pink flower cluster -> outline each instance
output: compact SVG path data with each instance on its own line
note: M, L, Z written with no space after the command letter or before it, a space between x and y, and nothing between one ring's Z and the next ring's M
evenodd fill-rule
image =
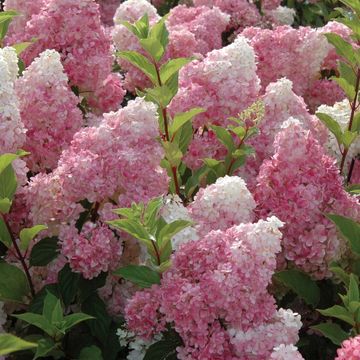
M300 268L320 279L328 275L328 263L341 257L345 249L345 245L336 233L335 226L325 217L323 213L334 213L360 220L360 210L356 199L351 197L344 189L335 160L326 155L323 148L309 131L301 127L299 121L290 120L285 128L276 136L274 146L276 154L269 160L265 160L260 169L254 196L258 205L259 215L263 217L274 215L286 223L283 231L284 237L282 244L285 259L293 262Z
M121 243L107 226L103 225L98 225L91 223L86 223L80 233L73 225L62 227L59 236L61 247L61 252L67 259L72 270L77 273L81 273L86 279L91 279L97 276L102 272L113 270L117 267L122 251Z
M110 37L105 31L101 23L98 5L92 0L48 0L37 14L33 15L26 25L25 30L21 29L18 33L11 38L11 42L28 41L36 37L36 42L32 45L21 55L26 65L30 64L34 58L46 49L54 49L60 53L64 68L72 85L76 85L85 96L91 94L108 83L103 84L111 72L113 57L111 53L111 46ZM106 108L100 108L101 112L117 109L121 102L122 96L115 96L112 104L106 103ZM119 85L121 95L123 90ZM109 84L112 90L113 85Z
M199 7L195 7L178 6L170 11L169 17L166 23L169 34L169 44L163 61L171 58L184 57L189 57L195 54L201 56L214 49L220 48L222 44L221 35L228 23L229 17L217 8L211 9L205 6ZM121 51L136 50L134 51L143 52L137 38L120 22L125 21L132 23L138 20L146 13L148 15L151 25L160 19L155 7L145 0L127 0L120 5L116 12L114 19L115 23L115 27L112 32L113 41L117 49ZM125 85L128 90L133 91L137 87L142 88L147 87L149 83L146 77L136 68L124 60L119 59L119 63L122 68L127 71Z
M255 224L243 224L229 228L225 231L213 231L201 239L183 244L174 255L172 268L163 275L160 286L154 286L149 290L138 292L129 302L126 308L126 319L130 330L143 337L150 338L164 329L165 323L172 323L184 342L184 347L178 349L178 358L184 360L197 359L201 360L240 359L262 359L268 357L275 346L282 344L292 344L298 340L297 333L301 325L299 316L290 311L276 310L273 297L266 290L276 266L276 255L280 250L281 232L277 229L283 224L273 216L266 221L261 220ZM253 341L261 335L262 345L253 349ZM246 336L250 331L253 336Z
M337 356L334 360L360 360L360 336L356 336L356 337L351 338L344 341L341 346L342 347L337 350Z
M321 75L320 71L324 69L330 70L336 68L336 61L338 57L335 53L333 48L327 41L323 34L334 31L345 37L347 32L345 25L330 23L323 28L317 30L309 27L302 27L295 29L289 26L279 26L272 30L252 27L246 28L241 34L249 39L252 46L256 54L258 62L258 74L261 80L262 90L266 88L268 84L282 77L286 77L293 82L295 93L305 98L307 102L311 105L311 109L315 110L317 106L323 103L331 104L342 99L344 95L337 85L326 79L319 81ZM322 89L328 89L330 87L334 92L329 99L325 93L321 93ZM312 97L315 93L316 97Z
M161 146L155 139L158 135L158 118L155 105L140 98L129 102L128 106L115 113L105 114L104 118L98 126L85 128L76 133L70 147L62 153L57 168L51 173L47 175L38 175L33 178L27 190L29 203L34 222L47 223L53 218L58 219L59 215L68 214L70 210L63 209L70 205L85 199L94 202L103 202L110 198L118 202L118 206L127 206L134 202L145 202L152 198L167 192L168 178L165 172L160 166L160 161L163 155Z
M179 91L169 106L172 113L183 112L195 107L201 107L207 110L195 118L194 125L197 128L209 124L218 124L223 125L227 123L227 119L231 116L235 116L240 112L244 110L256 100L260 89L260 81L256 74L256 70L255 55L253 50L249 45L244 37L238 37L233 43L219 50L214 50L207 54L206 58L202 61L194 61L181 70L179 82Z
M27 129L26 138L24 149L31 153L30 157L26 158L29 168L34 172L54 169L62 151L69 146L74 134L80 129L83 123L82 113L77 106L79 99L76 97L68 86L68 79L63 70L60 60L60 56L55 50L45 50L39 57L35 59L19 79L16 83L16 92L20 100L20 111L22 120Z

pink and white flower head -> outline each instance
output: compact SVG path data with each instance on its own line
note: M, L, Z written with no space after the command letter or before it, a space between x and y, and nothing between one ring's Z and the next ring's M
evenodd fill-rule
M170 105L170 109L172 113L183 112L195 107L201 107L207 110L207 111L197 116L194 122L196 128L209 124L219 124L223 125L227 123L227 119L231 116L235 116L240 112L244 110L256 100L260 87L260 81L256 74L255 53L244 37L238 37L233 43L219 50L214 50L207 54L203 61L194 61L186 66L180 71L179 88L178 93L172 101Z
M96 1L99 5L100 15L101 13L101 19L104 24L109 27L114 25L113 18L117 9L119 6L121 2L121 0L96 0Z
M54 49L60 53L62 62L71 84L79 88L80 93L86 94L95 91L102 86L103 82L111 72L113 60L110 37L101 24L98 4L93 0L48 0L39 13L33 16L27 23L25 29L18 34L17 42L37 38L36 42L24 51L21 56L27 66L45 49Z
M233 329L242 332L256 332L260 335L263 328L267 330L266 336L261 335L264 340L261 348L251 355L270 356L273 348L283 343L290 344L297 341L297 332L300 326L300 317L290 311L276 310L273 297L266 290L276 266L276 255L280 250L281 233L278 228L283 224L274 216L266 221L262 220L255 224L242 224L223 231L213 231L203 238L182 244L173 256L173 267L164 274L160 285L155 285L150 289L136 293L126 306L126 319L129 330L146 339L150 339L163 330L166 322L172 323L184 342L184 346L177 349L179 359L204 359L208 360L219 359L234 359L238 356L236 346L246 347L247 339L235 341ZM253 282L254 277L258 280Z
M90 223L86 223L80 233L73 225L67 226L63 226L60 231L59 237L61 245L61 253L68 261L73 272L80 273L87 279L91 279L98 276L101 272L105 272L109 270L113 270L117 267L122 251L121 242L107 226Z
M17 80L16 85L16 92L20 100L20 109L22 120L27 129L26 138L24 148L31 153L26 159L31 170L35 172L49 170L55 168L62 151L68 147L75 133L81 128L83 121L81 112L77 107L79 99L76 97L68 86L68 80L60 60L60 55L54 50L46 50L37 57L24 72L22 77Z
M9 47L0 48L0 75L1 79L0 90L0 131L1 135L0 140L0 153L15 152L25 143L26 130L20 118L19 103L18 98L16 95L14 85L18 71L18 61L15 50Z
M282 344L276 347L275 347L270 357L270 360L305 360L299 352L296 346L292 345L286 345Z
M334 213L350 217L356 220L360 219L360 207L356 199L351 197L343 188L342 179L334 160L326 154L323 148L309 131L302 128L299 121L292 120L287 122L287 126L276 136L274 146L275 152L273 157L269 160L265 160L260 169L257 186L254 195L255 200L259 205L258 209L260 216L265 217L273 214L286 223L283 230L284 237L282 242L283 254L287 260L291 261L300 268L318 278L329 277L328 266L331 261L339 259L346 249L346 245L337 234L335 227L323 214L328 213Z
M358 336L345 340L341 345L341 349L340 347L337 351L337 356L334 360L360 360L360 336Z
M254 219L254 211L256 204L243 179L236 176L227 176L218 179L215 183L206 187L205 189L200 189L192 203L188 206L190 217L197 223L196 228L199 236L204 236L212 230L225 230L233 226L243 223L251 223Z

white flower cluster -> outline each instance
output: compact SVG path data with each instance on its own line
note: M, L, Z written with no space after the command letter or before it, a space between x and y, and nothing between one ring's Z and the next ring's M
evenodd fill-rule
M251 223L254 219L254 215L253 211L256 205L252 195L247 188L244 180L237 176L227 176L218 179L215 183L199 191L193 202L189 207L191 218L197 222L197 230L199 235L205 235L212 230L225 230L234 225L238 225L242 223Z
M294 18L297 12L293 9L285 6L278 6L276 9L268 11L265 13L268 15L278 24L283 25L292 25L294 21Z
M282 344L276 347L275 347L273 352L271 355L270 359L273 360L305 360L302 356L298 351L297 347L291 344L289 345Z

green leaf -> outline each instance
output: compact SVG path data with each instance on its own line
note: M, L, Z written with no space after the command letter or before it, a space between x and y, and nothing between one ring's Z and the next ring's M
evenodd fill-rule
M2 356L10 354L14 352L30 349L36 348L38 345L35 343L29 342L15 336L11 334L3 333L4 334L0 334L0 356Z
M10 165L11 165L13 161L19 157L18 155L9 153L4 154L0 155L0 174Z
M170 90L168 86L167 85L163 85L161 86L157 86L153 88L149 89L146 89L146 99L153 102L157 104L162 108L164 108L168 106L168 105L171 101L174 95Z
M42 357L46 357L46 355L47 355L57 347L56 343L51 339L49 338L43 338L38 341L38 347L36 351L35 356L33 359L34 360Z
M336 138L339 143L341 144L342 142L342 130L338 122L335 120L330 116L324 113L316 113L317 116L322 122Z
M354 274L351 274L350 277L349 287L348 294L349 302L358 302L359 300L359 291L358 282Z
M32 313L25 313L23 314L13 314L12 316L17 318L30 324L41 329L51 337L55 335L57 331L56 327L51 324L43 315Z
M181 152L184 154L186 153L189 145L192 139L193 133L193 129L192 124L191 122L187 122L177 131L173 141L177 144Z
M130 265L116 270L112 273L115 275L123 277L123 278L132 282L142 288L150 288L154 284L160 284L160 275L155 271L146 266Z
M25 228L21 230L19 235L20 239L20 249L25 251L28 247L30 242L42 231L47 229L48 227L44 225L37 225L31 228Z
M165 50L161 44L159 40L149 37L151 38L141 39L139 41L144 50L148 52L155 61L159 62L164 54Z
M339 278L347 287L349 284L350 280L350 276L341 268L337 266L333 266L328 269L335 274L337 278Z
M161 252L168 242L170 242L172 237L184 229L192 225L192 221L182 220L176 220L172 222L165 225L161 230L157 238L157 242Z
M7 22L5 21L11 20L16 16L20 15L19 14L19 13L13 10L10 10L6 11L1 11L0 14L0 23Z
M33 41L31 42L23 42L11 45L15 50L17 55L19 55L31 45L35 42Z
M178 334L170 331L164 334L164 339L157 342L151 345L148 349L143 360L177 360L177 353L176 348L183 345L182 340Z
M322 315L337 318L344 321L353 326L355 325L355 322L353 318L351 313L348 310L341 306L337 305L334 306L327 309L318 309L316 310L322 314Z
M348 192L352 194L360 194L360 184L354 184L349 186L348 186L346 190Z
M81 350L78 360L103 360L102 353L100 349L97 346L93 345L92 346L86 347Z
M342 143L343 143L345 148L348 149L355 140L357 138L358 134L357 132L353 132L346 130L345 131L342 138Z
M338 324L334 323L323 323L313 326L311 326L311 328L320 332L324 336L329 339L336 345L340 346L344 340L346 340L349 336Z
M62 327L64 331L66 331L71 328L80 323L85 321L95 319L93 316L87 314L81 313L76 313L64 317L64 319Z
M176 114L170 127L170 131L171 135L175 134L180 128L188 122L190 121L197 115L204 112L205 110L201 108L194 108L186 112Z
M145 224L149 229L150 227L150 232L154 227L160 210L163 204L163 199L160 197L150 200L146 207L144 217Z
M360 2L359 4L358 0L340 0L342 3L349 7L359 16L360 16Z
M0 216L0 240L7 248L11 247L12 243L12 241L11 236L5 223L3 219Z
M120 51L122 52L117 52L117 55L121 58L125 60L126 60L139 69L151 80L153 84L158 85L160 85L158 83L155 66L144 56L134 51Z
M352 102L355 96L355 90L354 86L348 83L345 78L332 77L331 80L335 81L342 89L345 93L347 97Z
M352 68L348 65L345 63L340 61L339 64L340 77L345 79L347 82L349 84L355 88L356 80L356 75Z
M180 69L189 63L194 60L191 58L179 58L175 59L172 59L167 62L161 66L160 71L160 77L163 84L166 84L170 78L179 72Z
M233 152L235 149L235 145L232 137L228 131L224 128L220 126L218 126L212 125L211 128L215 133L219 141L227 148L229 152Z
M360 134L360 112L359 112L355 114L352 125L351 131L356 132L359 134Z
M148 246L151 246L151 237L150 235L147 231L142 224L135 220L129 219L118 219L120 220L115 220L107 222L114 227L122 230L126 232L144 243Z
M5 214L7 214L10 210L12 203L12 201L8 198L7 197L5 198L0 199L0 213Z
M22 270L15 266L8 264L4 262L0 262L0 300L6 301L10 301L22 303L24 302L24 297L28 295L30 291L29 285L26 277Z
M58 321L61 321L63 317L63 312L60 301L55 295L50 292L48 292L44 300L43 310L42 314L44 318L52 324L53 324Z
M138 35L139 39L143 38L147 38L149 33L149 18L147 13L145 13L139 20L134 23L134 25L138 31Z
M150 29L149 37L158 40L164 49L166 49L169 41L169 34L166 28L165 23L167 16L164 16L163 18L159 20L156 24L152 26L151 31Z
M281 282L292 290L308 304L314 306L319 302L320 296L320 291L318 286L315 281L310 278L310 276L298 270L292 269L278 272L274 275L276 279Z
M177 144L173 142L163 142L162 144L165 152L165 156L166 158L169 162L172 167L178 167L181 162L183 155Z
M16 191L17 187L17 181L15 172L12 166L13 165L10 165L4 169L0 174L0 198L5 198L12 199Z
M75 273L71 271L69 264L66 264L58 274L58 284L62 299L64 303L65 307L69 306L75 298L78 288L80 278L80 274Z
M334 214L326 214L327 217L335 224L342 235L349 241L352 251L358 255L360 255L360 224L356 222L349 218Z
M30 266L45 266L47 265L58 256L59 247L58 246L58 237L46 237L33 246L30 256Z
M355 65L357 61L354 50L352 45L345 40L340 36L334 33L327 33L325 35L329 43L333 45L335 47L337 54L347 60L353 65Z

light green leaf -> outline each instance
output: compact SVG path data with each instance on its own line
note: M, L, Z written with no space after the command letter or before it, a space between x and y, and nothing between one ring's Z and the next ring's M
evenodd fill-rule
M120 276L127 280L128 280L142 288L150 288L154 284L160 284L161 279L159 274L155 271L146 266L130 265L118 269L113 272L114 275Z
M344 340L346 340L349 336L349 334L344 331L338 324L334 323L324 323L313 326L311 326L311 328L318 331L333 342L336 345L340 346Z
M116 220L110 221L107 223L114 227L122 230L128 233L144 243L148 246L151 246L151 237L150 235L144 227L143 225L136 221L131 219L118 219L120 220Z
M147 13L145 13L139 20L134 23L134 25L138 31L138 35L139 39L147 38L149 34L149 18Z
M1 198L0 201L0 213L5 214L7 214L10 210L12 203L12 201L10 199L6 198Z
M117 52L117 55L121 58L125 60L126 60L139 69L151 80L153 84L158 85L159 85L157 78L155 66L144 56L134 51L120 51L122 52Z
M338 122L331 117L330 115L323 113L316 113L316 115L329 130L335 136L337 140L341 145L342 142L342 130Z
M180 69L189 63L194 59L191 58L179 58L175 59L172 59L167 62L161 66L160 71L160 77L163 84L166 84L171 77L175 75L174 74L178 73Z
M345 79L348 83L349 84L355 88L356 80L356 75L352 68L348 65L345 63L340 61L339 64L340 77Z
M345 93L347 97L352 102L355 96L355 90L354 86L348 83L345 78L332 77L331 80L335 81L342 89Z
M335 274L337 278L338 278L347 286L348 286L350 281L350 277L343 269L338 266L333 266L329 268L330 271Z
M7 167L1 172L0 177L0 198L5 198L12 199L16 191L17 187L17 181L15 172L12 166L13 165L10 165Z
M334 306L327 309L318 309L316 310L322 314L322 315L337 318L344 321L353 326L355 325L355 322L353 318L351 313L348 310L341 306L337 305Z
M334 214L326 214L327 217L335 224L342 235L349 241L352 251L358 255L360 255L360 224L356 222L349 218Z
M11 301L20 303L24 303L24 298L29 294L30 290L28 282L26 277L22 270L15 266L8 264L4 262L0 262L0 300L7 301Z
M149 36L150 37L158 40L164 49L166 49L169 41L169 34L166 28L165 23L166 20L168 16L164 16L163 18L158 21L155 25L153 25L150 31Z
M347 191L352 194L360 194L360 184L354 184L349 186L348 186L346 190Z
M162 205L163 205L163 199L160 197L151 200L147 205L145 211L144 219L145 223L148 228L153 229L155 225L156 221L157 218Z
M5 223L3 219L0 216L0 240L5 246L9 248L12 244L12 241L11 236Z
M181 152L184 154L186 153L189 145L192 139L193 133L193 129L192 124L191 122L187 122L177 131L173 141L177 144Z
M353 65L355 65L357 61L354 50L353 46L341 37L341 36L334 33L327 33L325 35L329 43L333 45L335 47L337 54L347 60Z
M157 242L161 252L165 247L166 247L167 243L171 241L171 238L179 232L193 224L191 221L183 220L176 220L172 222L165 225L161 230L157 238Z
M360 134L360 112L354 114L356 115L354 116L352 126L351 131L356 132L359 134Z
M95 319L94 317L83 313L76 313L64 317L62 328L65 332L66 331L71 328L80 323L88 320Z
M164 54L165 50L161 44L159 40L149 37L151 38L141 39L139 41L144 50L148 52L155 61L159 62Z
M9 153L4 154L0 155L0 174L16 159L18 158L18 155Z
M35 343L29 342L15 336L11 334L3 333L4 334L0 334L0 356L2 356L10 354L19 351L36 348L38 345Z
M355 140L357 138L358 134L357 132L353 132L346 130L345 131L342 137L342 142L344 145L344 147L348 149Z
M21 230L19 235L20 239L20 249L25 251L28 247L30 242L42 231L47 229L47 226L43 225L37 225L31 228L25 228Z
M310 276L298 270L292 269L290 270L285 270L278 272L274 275L277 280L281 282L292 290L308 304L314 306L319 302L320 296L320 291L318 286L315 281L310 278Z
M360 4L358 0L340 0L342 3L349 7L359 16L360 16Z
M11 45L15 50L17 55L19 55L31 45L35 42L33 41L31 42L23 42Z
M218 126L212 125L211 128L215 133L219 141L227 148L229 152L233 152L235 149L235 145L232 137L228 131L224 128L220 126Z
M32 313L25 313L23 314L13 314L12 316L17 318L30 324L41 329L42 330L50 336L54 336L55 335L57 331L56 327L51 324L43 315Z
M174 142L163 142L162 144L165 152L165 156L166 158L169 162L172 167L178 167L181 162L183 155L177 144Z
M170 127L170 131L171 135L175 134L180 128L188 122L190 121L197 115L204 112L205 110L201 108L194 108L186 112L176 114Z

